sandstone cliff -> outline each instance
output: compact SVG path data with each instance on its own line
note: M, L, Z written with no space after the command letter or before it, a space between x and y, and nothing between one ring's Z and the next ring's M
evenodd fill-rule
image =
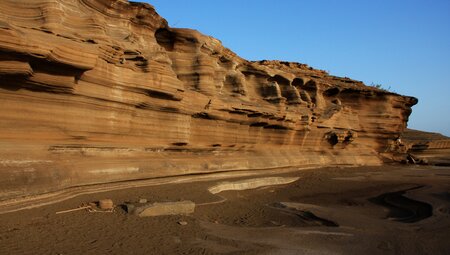
M323 71L313 69L303 64L274 61L251 62L241 58L222 45L220 41L193 30L171 28L151 5L118 0L1 0L0 6L0 200L62 189L68 187L118 181L219 171L291 167L342 165L381 165L380 153L386 153L405 128L412 106L417 103L416 99L366 86L358 81L332 76Z

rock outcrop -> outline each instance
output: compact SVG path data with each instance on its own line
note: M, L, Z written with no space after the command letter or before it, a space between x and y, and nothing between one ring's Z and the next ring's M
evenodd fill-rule
M432 133L409 129L406 129L403 133L401 138L406 150L406 154L407 156L406 161L410 161L407 163L423 164L427 164L441 166L450 166L450 138L437 133Z
M241 58L222 45L220 41L193 30L172 28L159 16L151 5L118 0L1 0L0 5L0 189L0 200L64 189L68 187L148 178L224 171L286 167L344 165L381 165L380 153L384 153L405 128L412 106L417 103L417 99L366 86L360 82L345 78L336 77L303 64L274 61L251 62Z

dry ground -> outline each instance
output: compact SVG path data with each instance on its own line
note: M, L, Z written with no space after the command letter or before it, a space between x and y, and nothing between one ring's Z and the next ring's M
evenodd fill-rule
M299 176L299 180L291 184L267 187L243 191L225 191L215 195L210 194L207 189L218 182L212 180L197 182L125 189L80 196L51 205L0 215L0 254L450 254L450 168L403 166L394 165L380 167L330 168L303 170L271 176ZM57 211L74 208L85 202L94 201L109 197L117 204L146 198L150 201L170 201L191 200L198 204L193 215L164 216L143 218L128 214L119 206L114 213L91 213L80 211L56 215ZM188 225L180 225L179 221L185 221Z

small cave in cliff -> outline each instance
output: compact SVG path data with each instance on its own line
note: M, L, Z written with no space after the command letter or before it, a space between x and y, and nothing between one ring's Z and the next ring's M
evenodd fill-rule
M49 61L45 59L41 59L36 56L30 58L22 57L14 57L2 56L0 62L11 63L15 63L15 65L8 64L6 69L3 67L0 71L0 88L12 91L26 90L35 92L57 94L73 94L74 87L78 82L85 71L84 69L68 64ZM55 76L64 81L65 82L36 82L34 77L37 73L38 76ZM16 67L18 71L13 72ZM7 72L11 70L11 74Z
M337 134L333 133L329 133L327 136L327 140L328 142L331 146L335 146L339 141Z
M282 125L276 124L271 124L273 125L268 125L264 126L265 129L269 129L282 130L288 130L288 128Z
M265 99L275 103L279 103L285 95L287 89L290 85L290 81L286 78L282 76L278 75L273 76L267 79L267 85L263 87L262 94L265 98Z
M233 65L234 65L233 61L228 58L224 56L221 56L219 59L218 64L223 67L229 69L233 69Z
M312 102L312 99L310 95L305 91L300 91L300 96L303 101L310 103Z
M251 122L250 127L264 127L270 125L266 122L254 122L256 123L252 123Z
M306 83L298 78L297 78L295 79L294 79L296 87L297 86L299 86L301 99L306 102L315 104L316 103L317 85L316 81L312 80L307 81ZM294 86L294 81L293 84Z
M149 90L145 90L145 93L150 97L159 99L168 100L180 101L181 99L178 98L174 95L166 92L154 90L147 89Z
M172 144L172 145L177 146L185 146L189 144L186 142L175 142L173 143Z
M31 91L40 92L46 92L45 90L40 88L41 87L34 86L30 86L26 84L26 78L22 76L15 76L17 75L11 76L1 76L0 74L0 81L1 79L0 85L0 89L4 89L9 91L16 92L22 89L31 90Z
M293 86L287 86L289 87L285 87L285 88L282 92L282 96L286 98L288 104L301 104L302 102L301 96L297 88Z
M280 86L275 82L270 82L267 84L263 84L265 85L261 86L260 92L264 99L270 102L276 103L280 102L282 96Z
M317 85L316 81L312 80L310 80L306 82L301 88L309 92L316 92L317 90Z
M250 113L246 115L250 118L260 117L264 115L263 114L258 112L259 113Z
M354 139L354 137L353 132L352 134L351 132L347 134L344 139L343 143L347 145L348 144L350 144Z
M243 86L242 82L238 79L238 77L231 75L227 75L225 80L224 83L224 87L228 92L236 94L245 95L246 95L246 93L243 87Z
M269 82L275 82L281 87L289 86L290 85L290 81L282 76L278 75L275 75L275 76L268 79Z
M292 85L296 87L300 87L304 86L304 80L301 78L296 78L292 81Z
M165 28L159 28L155 33L155 37L157 41L157 43L163 47L168 51L173 51L175 42L175 36L172 32Z
M340 92L339 88L335 87L328 89L323 92L323 95L329 97L335 96L339 94Z

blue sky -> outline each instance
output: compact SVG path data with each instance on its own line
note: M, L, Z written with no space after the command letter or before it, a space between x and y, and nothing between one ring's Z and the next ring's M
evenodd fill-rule
M443 133L450 137L450 0L376 0L317 0L313 1L291 0L218 0L214 1L202 0L148 0L150 4L154 5L159 14L168 20L170 26L192 28L221 40L223 44L244 58L251 60L270 59L292 61L308 64L312 67L329 71L332 75L345 76L371 84L380 84L394 92L419 98L419 104L414 107L409 123L410 128Z

